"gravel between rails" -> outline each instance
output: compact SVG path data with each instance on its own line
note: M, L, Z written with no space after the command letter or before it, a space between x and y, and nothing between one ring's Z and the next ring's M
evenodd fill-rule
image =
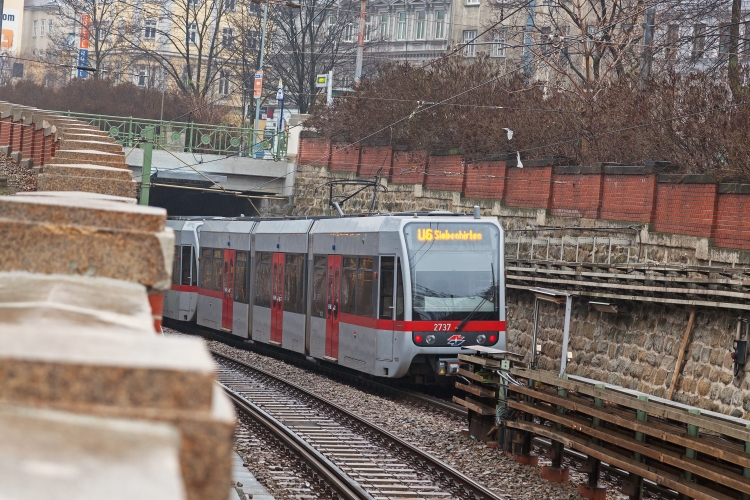
M467 425L463 418L436 410L424 402L373 394L275 359L249 351L235 348L219 342L206 340L208 348L262 368L350 410L450 465L501 496L506 496L510 499L548 500L581 499L575 485L586 482L587 476L571 470L569 485L554 484L542 479L540 468L521 465L502 453L472 439L462 436L460 431ZM268 472L257 469L252 458L257 455L257 450L249 450L238 442L238 451L243 457L248 456L245 462L261 483L265 485L264 479L268 479ZM607 499L623 500L628 498L615 489L620 479L614 478L609 482L604 477L600 484L608 487ZM549 461L540 456L539 465L549 465ZM180 333L168 328L164 328L165 333Z

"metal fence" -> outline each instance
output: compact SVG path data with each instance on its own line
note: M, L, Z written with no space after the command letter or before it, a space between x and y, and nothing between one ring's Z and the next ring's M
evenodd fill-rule
M84 121L106 132L125 148L135 146L146 127L155 127L155 143L159 148L175 152L230 155L248 157L280 159L286 156L288 140L288 132L280 132L270 129L256 131L250 127L240 127L220 125L210 125L191 122L182 122L153 120L130 117L121 117L64 111L60 114Z

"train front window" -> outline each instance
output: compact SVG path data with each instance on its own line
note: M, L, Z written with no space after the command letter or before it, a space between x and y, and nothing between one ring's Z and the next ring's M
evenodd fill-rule
M499 262L499 232L496 226L487 223L420 222L407 224L404 230L408 253L410 274L412 283L412 320L462 320L471 314L471 320L495 320L499 318L498 299L500 294L498 288L500 267Z

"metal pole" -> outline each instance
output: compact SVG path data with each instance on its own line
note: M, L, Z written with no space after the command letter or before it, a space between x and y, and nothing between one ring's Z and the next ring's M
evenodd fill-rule
M536 361L537 363L536 354L537 333L538 327L538 300L535 296L534 302L533 319L532 341L531 350L530 367L534 370L536 367Z
M160 116L160 125L163 120L163 116L164 102L166 86L166 80L163 80L162 89L161 109Z
M331 106L333 101L332 102L333 97L332 97L333 75L333 70L332 68L329 72L328 77L327 98L327 103L330 107Z
M653 39L655 24L656 7L649 7L646 11L644 31L644 36L643 49L641 59L641 74L639 83L639 87L642 88L650 76L653 60L653 52L651 47Z
M569 340L569 335L570 321L572 305L572 296L568 295L566 297L564 326L562 346L562 357L560 371L560 375L564 375L567 365L567 356Z
M356 63L354 81L355 85L359 82L361 77L363 60L364 40L366 25L366 0L361 0L359 27L358 39L357 46Z
M140 145L143 150L143 162L141 180L141 186L140 205L149 205L150 189L150 181L153 143L154 131L153 127L149 126L144 129L143 134L145 141Z
M264 63L265 43L267 24L268 4L267 0L264 4L263 24L261 44L259 60L259 66L258 71L262 71ZM253 145L253 149L255 149L254 143L259 143L262 138L258 137L258 132L259 124L261 96L256 98L256 101L254 127L254 138L252 143Z

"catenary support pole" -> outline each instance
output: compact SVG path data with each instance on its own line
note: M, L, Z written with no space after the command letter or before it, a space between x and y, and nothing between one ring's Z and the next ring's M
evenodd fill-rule
M144 141L140 144L143 151L143 163L141 177L141 182L140 205L149 205L150 189L150 181L152 157L154 132L154 128L151 126L144 128L143 135Z
M268 6L268 1L264 2L263 20L262 33L260 50L258 71L262 71L264 65L265 43L267 26ZM262 139L262 134L260 137L258 134L260 111L260 106L262 95L259 95L256 99L254 126L254 139L251 143L259 143Z
M358 39L357 44L356 63L354 80L355 86L360 80L362 72L363 59L364 41L366 25L366 0L361 0L360 13Z

